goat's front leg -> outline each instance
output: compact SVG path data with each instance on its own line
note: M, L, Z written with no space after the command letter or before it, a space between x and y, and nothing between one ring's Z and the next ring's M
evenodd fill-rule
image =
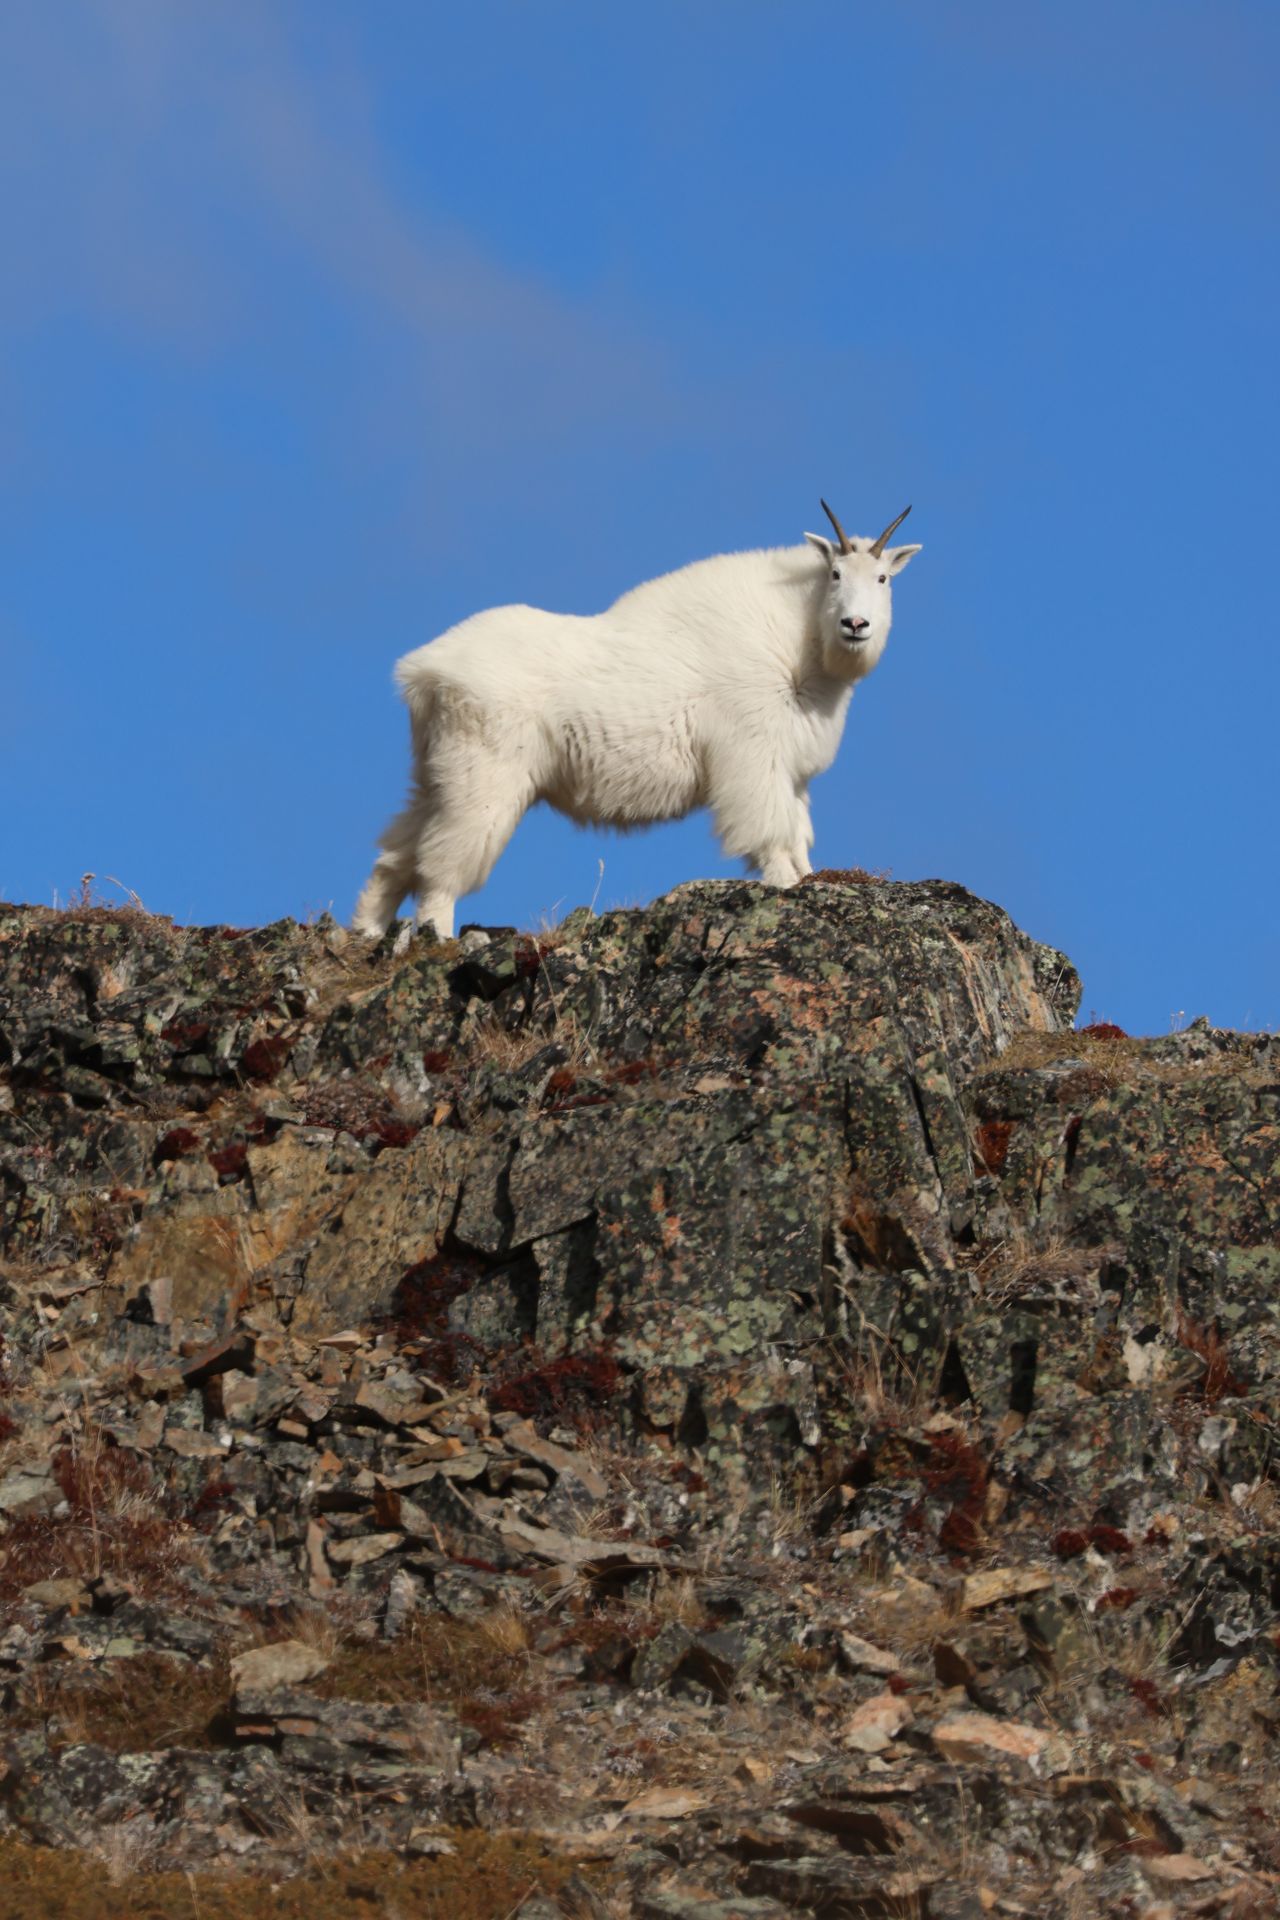
M797 790L786 772L743 762L732 755L722 755L714 786L712 802L716 827L726 854L744 856L768 885L790 887L811 870L808 854L812 836L806 793Z
M801 878L812 870L806 852L800 847L766 849L753 856L752 862L758 869L762 880L767 884L784 888L791 887Z

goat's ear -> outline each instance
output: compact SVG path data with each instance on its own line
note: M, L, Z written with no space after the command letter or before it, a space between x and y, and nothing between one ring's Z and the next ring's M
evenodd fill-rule
M918 544L900 546L889 550L886 556L889 562L889 572L895 575L901 571L915 555L922 550L922 546Z
M832 562L835 550L831 541L822 536L807 531L804 536L805 540L821 553L828 564Z

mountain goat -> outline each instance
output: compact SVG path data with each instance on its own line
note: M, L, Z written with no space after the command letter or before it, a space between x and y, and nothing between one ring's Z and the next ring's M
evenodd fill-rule
M836 755L854 685L879 662L891 625L891 580L921 548L886 544L909 507L875 541L849 539L824 501L837 541L807 532L805 546L722 555L697 562L627 592L602 614L580 618L516 604L476 614L400 660L395 674L410 711L413 759L410 801L381 837L381 854L358 900L353 927L374 938L385 932L408 892L416 894L415 923L451 937L457 897L481 887L526 809L541 799L578 822L629 827L680 817L705 804L727 855L744 856L767 883L787 887L811 870L808 784Z

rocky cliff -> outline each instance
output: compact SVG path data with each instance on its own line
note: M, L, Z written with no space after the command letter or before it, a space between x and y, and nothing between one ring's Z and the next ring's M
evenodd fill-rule
M106 1852L131 1911L140 1867L156 1912L190 1912L185 1873L200 1868L201 1912L253 1912L261 1879L220 1880L228 1862L294 1880L262 1912L383 1912L393 1897L443 1913L703 1915L1272 1912L1279 1867L1264 1776L1274 1757L1280 1558L1275 1446L1280 1338L1280 1039L1192 1027L1155 1041L1073 1023L1080 987L1069 961L957 886L821 874L786 895L750 883L687 885L641 913L577 914L542 936L473 929L456 942L368 948L332 925L185 929L140 913L0 908L0 1250L5 1332L0 1468L0 1668L7 1704L0 1853L41 1914L55 1860L67 1902L112 1898L77 1863ZM364 1880L329 1909L334 1872L360 1848Z

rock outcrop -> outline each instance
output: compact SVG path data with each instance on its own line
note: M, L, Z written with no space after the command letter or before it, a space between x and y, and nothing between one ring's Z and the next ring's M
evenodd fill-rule
M446 1884L460 1829L548 1848L538 1911L677 1915L1251 1911L1280 1865L1250 1782L1279 1723L1280 1040L1203 1023L1155 1041L1074 1026L1080 983L1065 957L947 884L817 875L787 895L754 884L701 884L540 934L374 948L325 922L182 929L143 913L0 908L0 1671L10 1709L0 1853L129 1829L152 1867L297 1869L289 1822L263 1807L306 1806L313 1847L362 1845Z

